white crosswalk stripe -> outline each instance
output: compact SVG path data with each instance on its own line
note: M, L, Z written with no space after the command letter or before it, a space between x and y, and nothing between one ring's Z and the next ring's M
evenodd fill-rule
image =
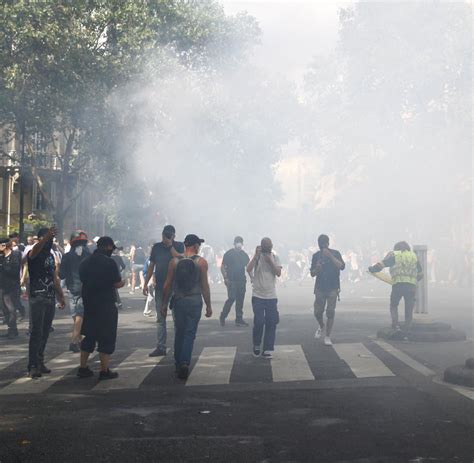
M334 344L333 346L338 356L348 364L354 374L358 378L383 377L394 376L393 372L385 366L385 364L361 343L351 343L349 344Z
M273 381L277 382L315 380L314 376L310 368L302 348L300 345L281 345L275 347L273 358L271 362Z
M236 347L206 347L203 350L186 383L187 386L215 385L228 384L230 380L230 377L236 353Z
M53 371L49 375L44 375L40 378L36 379L31 379L27 377L22 377L0 390L0 395L13 394L32 394L44 392L56 382L61 379L73 369L78 367L79 361L78 357L69 352L65 352L54 358L45 365ZM92 358L97 354L93 353L90 358Z
M164 357L149 357L148 355L149 349L137 349L121 363L116 368L119 373L119 377L113 380L101 381L92 390L99 391L121 389L137 389L154 368L159 364Z

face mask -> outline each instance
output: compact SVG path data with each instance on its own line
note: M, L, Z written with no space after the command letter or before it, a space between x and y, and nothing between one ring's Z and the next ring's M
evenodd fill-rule
M243 248L243 244L239 242L234 244L235 249L240 250Z
M264 253L271 253L272 251L272 247L268 247L262 246L261 248L261 252Z
M84 250L83 246L77 246L75 249L75 253L79 256L81 256L83 254L83 250Z

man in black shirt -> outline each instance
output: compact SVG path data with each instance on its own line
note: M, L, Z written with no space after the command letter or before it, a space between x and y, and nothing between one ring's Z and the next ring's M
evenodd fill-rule
M245 270L250 260L248 255L243 249L243 237L237 236L234 240L234 248L227 251L224 255L221 270L228 293L228 298L225 303L220 316L220 320L221 326L225 326L225 320L229 313L234 302L236 303L236 318L235 322L237 326L248 326L243 317L243 308L246 290L246 279Z
M29 289L30 303L30 314L31 332L29 342L29 359L28 368L30 377L35 378L51 372L44 364L44 353L55 312L55 301L57 297L60 309L64 309L65 304L64 295L62 290L54 256L51 251L56 230L44 228L38 231L38 241L28 253L27 259L30 285Z
M0 301L8 328L7 335L8 339L14 339L18 336L15 297L19 289L21 260L21 253L12 250L12 244L9 238L2 238L0 241Z
M315 296L314 309L314 313L319 325L314 338L319 339L325 326L323 316L326 308L327 321L326 332L324 340L324 344L328 346L332 345L330 337L334 322L337 299L340 291L340 271L345 269L345 264L339 251L335 250L329 249L329 237L326 235L320 235L318 239L318 243L320 250L313 255L312 259L310 272L312 277L317 276L314 291Z
M82 295L84 306L84 317L81 331L84 337L81 343L81 358L77 376L81 378L90 377L94 374L87 365L88 358L97 345L100 359L101 368L99 380L112 379L118 377L118 372L112 372L109 368L110 357L114 352L116 343L118 316L118 310L116 304L116 289L123 287L124 283L121 278L118 268L111 256L115 247L112 238L104 236L97 241L97 248L92 255L83 260L79 268L79 273L82 284Z
M157 315L157 348L149 354L150 357L165 356L166 352L167 333L166 318L162 316L161 309L164 283L167 277L169 264L172 259L184 255L184 247L183 243L175 241L176 231L172 225L166 225L163 230L162 235L162 241L154 245L151 251L150 259L145 283L143 289L143 294L148 297L148 285L154 273L155 279L155 303Z

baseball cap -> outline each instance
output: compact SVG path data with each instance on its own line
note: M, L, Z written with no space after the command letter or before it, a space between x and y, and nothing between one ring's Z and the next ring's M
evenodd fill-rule
M88 237L85 231L81 230L75 230L71 235L70 239L70 243L71 245L74 243L83 241L87 242L88 241Z
M242 237L240 236L236 236L234 239L234 244L238 243L242 243L242 245L244 241Z
M99 248L103 248L111 246L113 249L117 249L116 248L115 244L112 238L107 236L102 236L104 237L100 237L97 242L97 247Z
M186 247L190 247L195 245L204 243L205 241L204 239L200 239L197 235L193 234L189 234L185 237L184 244Z

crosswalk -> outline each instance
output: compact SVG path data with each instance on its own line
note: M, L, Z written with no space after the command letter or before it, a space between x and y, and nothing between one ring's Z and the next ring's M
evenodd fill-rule
M383 360L386 355L377 355L377 349L381 349L418 373L427 376L434 376L434 372L410 357L390 344L380 341L372 343L336 343L333 347L302 345L277 345L272 360L254 358L251 352L242 351L235 346L219 347L206 347L196 350L191 367L190 376L184 384L186 388L247 383L282 383L294 384L302 382L317 382L326 379L352 379L356 382L361 379L382 378L388 381L396 375L392 368L386 365ZM114 380L98 382L97 377L79 380L75 375L78 364L78 356L68 352L64 352L52 358L46 365L53 371L39 379L33 380L26 377L22 371L26 363L27 351L0 353L0 396L63 392L97 393L124 390L137 390L148 387L157 387L175 382L176 386L183 386L182 382L175 380L173 373L174 368L172 354L165 357L148 357L149 349L143 348L134 348L131 353L117 352L114 356L113 368L117 370L120 376ZM91 356L91 360L97 360L97 354ZM98 365L94 365L93 369L98 371Z

